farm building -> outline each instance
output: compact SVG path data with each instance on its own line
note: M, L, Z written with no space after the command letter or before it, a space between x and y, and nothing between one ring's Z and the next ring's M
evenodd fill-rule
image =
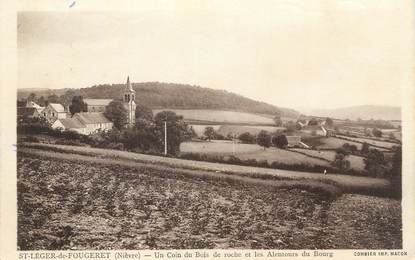
M66 118L67 113L62 105L57 103L50 103L46 108L42 110L41 115L42 117L46 118L46 120L52 123L56 121L58 119L62 119Z
M76 113L73 117L69 118L58 119L52 124L52 128L56 129L59 128L63 130L70 130L75 131L81 134L90 134L99 131L106 131L112 129L113 124L110 120L105 117L103 113L95 112L96 113L88 112L81 113Z
M60 119L56 120L52 125L52 128L55 129L60 129L69 131L73 131L77 132L81 134L87 134L85 125L80 122L77 118L71 117L73 118L68 118Z
M111 99L85 99L83 100L87 107L87 112L104 112L106 107L107 106L108 106L111 101L114 101Z

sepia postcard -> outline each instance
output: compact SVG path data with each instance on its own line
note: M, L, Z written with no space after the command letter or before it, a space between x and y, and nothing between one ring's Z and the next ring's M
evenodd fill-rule
M414 227L415 63L415 4L411 1L316 0L218 1L95 1L69 0L3 1L0 8L1 164L0 259L162 259L329 259L333 258L380 259L415 259Z

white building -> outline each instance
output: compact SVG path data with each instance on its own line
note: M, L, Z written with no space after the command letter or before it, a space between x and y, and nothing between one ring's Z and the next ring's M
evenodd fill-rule
M67 114L64 108L61 104L55 103L50 103L46 108L42 110L41 115L43 117L47 119L50 123L54 123L57 119L63 119L67 117Z
M56 129L59 128L65 130L75 131L81 134L85 134L86 135L98 132L99 131L107 131L113 128L113 124L110 120L105 117L103 113L97 112L93 113L87 112L78 113L74 114L72 118L65 118L56 120L52 125L52 128Z

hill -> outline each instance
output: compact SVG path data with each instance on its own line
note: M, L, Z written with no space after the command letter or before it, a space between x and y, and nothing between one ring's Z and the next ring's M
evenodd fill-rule
M359 118L366 120L374 119L389 120L401 120L401 109L398 107L387 106L367 105L358 106L346 107L334 109L312 109L308 110L303 108L301 112L308 115L324 117L328 116L329 117L341 119L347 119L355 120Z
M55 95L59 96L64 94L70 89L59 89L39 88L24 88L22 89L18 89L17 98L19 99L23 99L28 97L31 93L35 93L37 97L44 96L46 99L48 96Z
M133 87L137 93L137 103L147 106L153 109L163 108L182 109L206 109L225 110L263 114L268 114L272 115L280 113L285 117L296 118L300 115L298 112L292 109L278 107L266 103L253 100L234 93L223 90L217 90L196 86L180 84L153 82L147 82L145 83L132 83ZM125 85L123 84L105 84L101 85L96 85L88 88L74 89L66 89L64 96L75 95L81 95L85 98L106 98L117 99L120 97ZM39 96L43 93L49 93L43 89L38 92L34 90L23 92L18 90L18 98L25 98L32 92ZM50 94L61 95L62 90L57 90L55 94L53 89ZM70 100L67 97L62 100Z

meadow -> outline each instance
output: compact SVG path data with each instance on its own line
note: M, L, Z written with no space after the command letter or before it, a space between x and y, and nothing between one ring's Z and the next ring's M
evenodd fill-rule
M343 146L346 143L348 143L356 146L359 151L363 145L360 143L347 140L343 140L338 138L332 137L327 137L329 138L323 137L318 139L321 144L317 146L320 149L333 149L333 150Z
M327 150L319 150L321 151L306 149L291 148L290 150L299 152L311 155L317 157L322 158L331 162L334 160L336 152L335 151ZM354 155L348 155L346 158L349 162L350 160L351 168L356 170L359 171L363 171L365 165L362 157Z
M304 163L315 165L319 165L328 166L328 163L322 160L311 158L305 155L291 152L287 150L279 149L272 147L266 149L256 144L249 144L226 142L219 141L215 142L185 142L181 144L180 149L182 153L196 153L205 154L228 155L236 155L240 160L255 159L258 161L266 160L270 163L277 162L289 164Z
M222 126L218 128L217 132L222 135L226 136L229 134L235 134L237 138L239 135L243 133L248 132L252 135L256 135L261 131L263 130L272 133L285 130L286 128L282 127L268 126L252 126L232 125L222 125Z
M348 137L343 137L345 138L352 141L363 142L365 142L369 144L369 145L373 145L378 147L382 149L382 148L386 149L390 149L394 146L399 146L399 144L391 142L387 142L379 140L374 139L362 138L350 137L346 136Z
M316 150L291 148L289 149L279 149L272 147L266 149L256 144L246 144L240 143L232 144L232 142L214 141L210 142L183 142L180 147L182 153L194 153L220 155L236 155L239 159L244 160L254 159L258 161L267 160L269 163L276 162L288 164L299 164L303 163L313 165L317 165L329 167L335 156L335 151L325 150L318 151ZM350 155L346 158L351 162L351 168L358 171L364 171L364 165L363 158L355 155Z
M185 121L190 122L204 122L229 124L258 125L275 125L272 117L259 114L255 114L251 113L230 111L220 110L198 109L154 109L152 113L156 114L161 111L167 110L174 111L177 115L182 115Z

